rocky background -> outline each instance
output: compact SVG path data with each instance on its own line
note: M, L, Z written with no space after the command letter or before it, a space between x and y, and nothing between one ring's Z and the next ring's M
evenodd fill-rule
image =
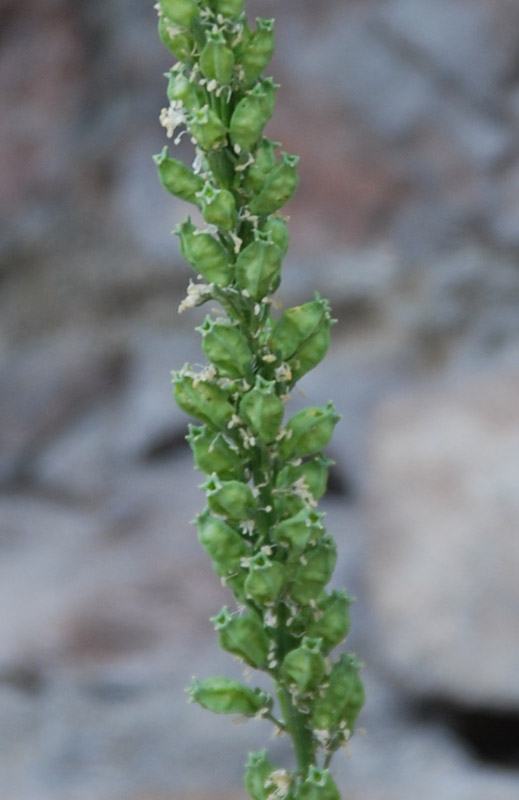
M301 156L301 189L290 207L292 242L281 293L284 305L308 299L314 289L331 298L338 323L331 355L304 383L305 403L335 400L344 416L330 453L336 460L325 505L341 554L336 581L357 595L351 645L363 658L369 699L349 757L336 759L340 784L348 800L518 800L519 782L519 4L512 0L250 0L252 13L278 17L278 51L272 72L282 85L270 135ZM190 275L169 232L187 210L160 189L151 157L165 142L158 120L170 60L157 40L152 0L0 0L0 694L0 800L240 800L245 749L264 745L270 727L255 721L239 728L186 703L183 689L192 675L230 674L238 667L218 649L209 619L226 599L188 524L203 502L184 437L186 420L172 404L168 372L188 360L200 361L196 311L178 318L176 310ZM282 740L271 745L281 758L288 747Z

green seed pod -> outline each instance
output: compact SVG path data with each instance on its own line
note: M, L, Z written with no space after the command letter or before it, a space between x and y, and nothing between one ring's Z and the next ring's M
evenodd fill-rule
M190 133L197 141L201 149L208 151L219 148L225 145L227 134L227 128L215 111L206 106L193 112L188 120L188 125Z
M213 427L221 429L227 426L234 413L234 407L229 401L230 394L217 385L196 379L192 375L186 374L185 369L173 372L174 394L177 403L184 412Z
M315 688L325 675L325 661L320 651L321 643L321 638L312 638L304 636L300 647L290 651L285 657L281 666L281 676L288 685L296 685L300 692L305 692Z
M321 538L317 546L307 551L294 568L290 593L293 599L302 605L308 605L311 601L316 599L331 578L336 563L337 555L335 542L331 537L327 536Z
M287 488L292 486L298 481L303 480L310 493L317 502L324 494L326 490L328 474L328 469L335 463L330 459L326 458L323 454L317 454L316 456L296 466L290 464L284 467L280 472L276 481L276 488Z
M349 608L354 600L343 590L335 590L329 595L325 594L317 602L317 618L307 626L308 635L321 638L323 642L322 651L325 655L334 647L345 639L350 629L350 619Z
M272 241L272 236L260 233L255 233L256 239L239 252L236 262L236 280L240 289L246 290L251 298L258 301L277 288L279 284L282 258L281 252Z
M273 243L277 246L281 253L283 258L288 249L289 241L289 235L286 223L281 217L269 216L261 228L261 232L272 237Z
M206 43L202 50L199 63L203 75L209 80L216 80L219 84L226 85L230 83L234 67L234 57L232 52L226 45L225 37L222 32L208 32L206 36Z
M240 329L227 320L215 320L208 315L201 326L195 328L202 334L202 347L207 357L217 368L220 374L235 378L243 377L251 370L252 353L246 340Z
M299 161L299 156L283 153L280 161L269 174L263 188L257 197L253 198L250 204L250 209L252 213L257 215L274 213L287 203L293 196L298 186L298 180L297 165Z
M195 0L159 0L159 11L169 20L176 25L191 29L195 20L199 14L199 9Z
M236 18L242 13L244 6L245 0L216 0L216 12L228 18Z
M279 447L279 455L284 460L295 458L301 458L314 454L327 445L331 438L335 426L340 418L335 409L334 405L330 402L326 407L308 407L296 413L288 422L286 426L287 434L281 441Z
M287 359L294 355L300 346L317 331L330 316L329 302L316 293L313 301L287 309L283 313L273 330L270 342L271 349L279 354L282 359Z
M188 64L191 60L195 44L194 38L189 31L176 29L169 20L161 15L158 22L158 29L159 37L162 42L178 60Z
M210 283L214 283L223 287L227 286L231 281L233 270L231 259L224 246L209 233L199 231L188 219L176 227L174 232L179 236L181 253L188 263Z
M235 226L237 216L236 203L233 195L230 191L217 188L206 181L197 197L202 213L206 222L217 226L226 231L232 230Z
M238 714L253 717L263 709L271 709L273 700L264 692L258 688L252 689L235 680L226 677L214 676L201 682L194 678L188 691L191 699L210 711L222 714Z
M191 112L200 108L206 102L205 98L205 94L199 86L190 81L183 72L171 71L169 74L169 78L167 90L167 95L170 102L175 101L181 101L187 110Z
M328 769L321 769L312 765L309 767L307 779L301 783L294 800L340 800L340 793Z
M198 528L198 537L202 545L215 565L219 574L227 574L238 569L242 558L247 556L249 552L249 547L237 531L232 528L222 519L211 514L207 508L197 516L196 521Z
M330 344L330 334L331 320L324 320L321 326L314 334L301 344L292 358L287 361L291 369L292 375L292 381L295 382L320 363L328 351Z
M177 159L168 156L168 149L166 145L161 152L153 156L153 160L157 166L160 180L165 189L171 194L189 202L197 203L196 194L201 191L204 185L204 181L199 175L195 175L189 167Z
M248 40L244 48L240 48L239 63L246 83L250 85L259 77L272 58L275 46L275 39L273 30L274 24L274 20L257 18L257 27Z
M276 519L283 520L293 517L308 507L304 499L299 494L284 494L284 493L274 497L274 507Z
M240 150L248 151L252 150L260 138L264 127L269 118L265 113L265 109L261 94L250 92L241 99L234 110L230 121L229 130L229 134L232 145Z
M251 90L251 94L259 97L264 115L267 120L271 118L274 112L275 106L275 99L276 91L280 88L280 84L275 83L272 77L261 77L256 85Z
M241 658L253 668L264 669L267 665L267 660L269 644L269 640L260 618L256 613L249 611L242 616L232 616L228 609L224 608L217 617L211 618L218 632L220 646L225 650Z
M284 414L284 404L276 394L274 381L268 381L257 375L255 386L248 392L242 396L239 407L239 414L251 428L256 435L266 444L273 442L281 427Z
M194 460L198 469L209 474L216 473L220 479L225 480L236 479L243 476L244 470L243 456L230 444L222 433L215 433L214 429L204 426L195 426L191 424L188 427L189 432L186 438L193 453Z
M280 146L280 142L275 142L267 137L263 137L260 142L254 154L254 161L247 170L244 184L247 191L257 194L261 191L266 181L268 174L274 167L276 163L276 158L275 151Z
M245 581L245 592L247 597L260 605L264 605L272 603L278 598L284 584L285 574L285 570L282 564L277 561L271 561L267 556L260 552L250 560L250 571Z
M354 654L342 654L333 666L328 680L328 684L321 696L316 698L312 712L312 723L316 729L334 731L343 721L351 734L358 715L364 703L364 691L359 674L360 664Z
M252 800L268 800L271 793L268 783L269 776L276 768L268 758L266 749L249 753L244 780L245 786Z
M321 522L324 514L316 512L309 508L305 507L295 515L278 523L274 528L272 534L274 541L287 546L294 551L303 550L311 540L323 535L325 530Z
M251 489L247 484L236 480L226 481L222 481L214 474L209 480L202 484L202 488L206 491L207 499L210 508L214 513L224 515L233 520L239 520L244 521L253 517L256 507L256 502Z

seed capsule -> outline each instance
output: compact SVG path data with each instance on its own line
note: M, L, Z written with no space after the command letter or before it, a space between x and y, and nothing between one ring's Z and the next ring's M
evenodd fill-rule
M328 469L335 463L330 459L326 458L323 454L319 454L297 466L289 465L285 466L279 473L276 483L277 488L289 487L294 485L298 481L303 479L310 493L317 502L324 494L326 490L328 474Z
M303 550L307 545L311 539L316 539L325 533L325 529L322 522L324 515L306 507L295 515L279 523L273 530L273 537L275 541L286 545L293 551Z
M199 540L218 570L219 574L227 574L239 568L241 558L246 557L249 552L249 548L239 533L228 525L224 520L211 514L207 508L197 516L198 536Z
M204 181L199 175L195 175L189 167L177 159L168 156L168 149L166 145L161 152L153 156L154 161L157 166L160 180L165 189L171 194L189 202L197 203L196 194L201 191L204 185Z
M204 76L209 80L215 80L222 85L226 85L230 83L234 67L234 57L232 52L226 45L225 39L222 32L213 33L209 32L206 37L206 43L200 55L200 68Z
M268 788L268 780L270 775L276 768L268 758L266 749L249 753L244 780L245 786L252 800L267 800L272 796L270 788Z
M217 114L207 106L194 110L187 122L191 135L195 138L202 149L208 151L221 147L226 144L227 132L227 128Z
M356 719L364 703L364 691L359 674L360 664L354 654L342 654L333 666L328 681L328 685L322 696L316 698L312 712L312 721L316 729L335 730L341 722L345 722L349 731L353 731Z
M286 223L281 217L269 216L266 221L261 227L261 232L268 237L270 235L273 243L277 246L283 258L288 249L289 241L289 235Z
M215 433L214 429L204 426L197 426L190 424L188 428L189 432L186 439L191 448L197 468L209 474L216 473L221 480L229 480L241 477L244 471L243 459L240 453L233 449L222 433Z
M208 182L203 185L203 189L198 193L197 198L202 213L206 222L217 226L226 231L232 230L235 226L237 214L236 207L236 203L233 194L227 190L217 188Z
M174 394L177 403L184 412L190 415L214 428L224 428L230 421L234 413L234 407L229 401L230 394L217 385L203 381L196 381L192 375L187 374L182 370L173 372Z
M272 237L258 232L254 241L241 250L236 261L236 281L241 290L246 290L251 298L259 301L269 293L275 290L279 284L282 258L281 250L272 242Z
M319 618L310 623L307 629L308 635L321 638L323 643L322 651L325 655L334 647L345 639L350 629L350 619L349 608L354 600L342 590L335 590L329 595L325 594L317 602L317 607L320 614Z
M274 26L274 20L257 18L257 27L248 40L245 47L240 50L239 64L243 72L245 82L250 85L259 77L272 58L275 46L275 39L273 30Z
M261 215L273 213L278 210L290 200L294 194L297 188L299 179L298 180L297 165L299 161L299 156L283 153L280 161L269 174L263 188L257 197L253 198L250 204L250 209L253 214Z
M285 460L300 458L314 454L327 445L331 438L335 426L340 418L335 409L334 405L330 402L326 407L308 407L296 413L288 422L286 426L287 434L280 443L279 448L280 457Z
M189 689L189 694L192 700L198 703L205 708L216 713L229 714L238 714L246 716L253 716L263 709L271 709L273 700L264 692L258 688L252 689L235 680L226 677L214 676L202 682L194 679Z
M243 11L245 0L217 0L216 5L217 13L221 14L225 17L232 18L238 17Z
M276 394L274 381L267 381L258 375L254 387L248 392L242 396L239 407L239 413L257 436L266 444L273 442L279 431L283 420L284 412L284 404Z
M330 316L330 309L328 301L316 293L313 301L287 309L283 312L272 333L270 345L273 350L279 352L281 359L287 359L294 355L300 346L317 331Z
M321 539L317 546L305 552L303 561L298 562L293 573L290 593L293 599L302 605L307 605L317 598L332 576L337 557L336 546L334 541L331 537L327 536Z
M230 120L229 133L233 146L237 146L242 150L248 151L252 150L260 138L264 127L272 114L267 112L270 107L265 90L259 84L241 99L237 105Z
M277 561L272 561L261 552L251 559L250 566L250 571L245 581L244 589L245 587L246 596L253 600L260 605L268 604L274 602L278 597L284 585L285 571L283 565Z
M162 42L179 61L186 63L191 61L195 43L194 36L187 30L180 30L172 26L171 22L163 16L159 16L158 29L159 37Z
M325 661L320 651L321 639L317 638L312 638L304 636L301 646L289 652L285 657L281 666L281 674L284 680L290 685L295 684L300 692L305 692L316 687L322 679L325 673Z
M169 78L167 90L167 96L170 101L181 101L187 110L192 112L197 109L203 106L205 102L205 95L202 89L197 85L191 82L183 72L173 71L169 73Z
M246 339L239 329L229 321L216 320L207 315L202 325L196 328L202 335L202 347L207 357L217 368L220 374L236 378L244 377L250 370L253 356Z
M210 508L214 513L226 516L230 519L244 521L253 517L256 509L256 502L251 489L247 484L236 480L222 481L214 474L209 480L202 484L202 487L206 492L208 504Z
M214 283L220 286L227 286L231 281L233 270L231 259L223 245L209 233L198 231L189 218L176 227L174 232L180 237L180 249L183 256L190 265L206 279L208 283Z
M340 794L336 785L330 773L327 769L320 769L312 765L309 768L307 779L300 785L294 800L340 800Z
M159 0L159 8L163 15L177 25L190 29L199 14L199 9L195 0Z
M269 639L263 627L262 621L256 613L249 611L242 616L232 616L227 608L224 608L217 617L211 618L219 635L220 646L225 650L241 658L253 668L264 669L267 665L267 660L269 644Z
M276 159L275 150L279 147L279 143L272 140L263 136L254 154L254 161L246 171L245 186L247 190L255 193L259 193L263 187L269 173L274 167L276 163Z
M297 381L305 374L319 364L326 354L330 345L330 328L332 323L329 319L324 321L314 334L301 344L291 359L287 361L292 372L292 378L293 382Z

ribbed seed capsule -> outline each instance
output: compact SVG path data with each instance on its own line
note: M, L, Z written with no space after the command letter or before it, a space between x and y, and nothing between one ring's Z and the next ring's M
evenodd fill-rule
M206 508L196 519L199 540L213 562L219 574L227 574L238 569L242 558L247 556L249 549L242 536L222 519L215 516Z
M158 23L158 31L160 40L177 59L182 62L187 63L191 61L195 43L194 36L187 30L180 30L172 26L172 24L166 17L160 16Z
M199 8L195 0L159 0L159 9L165 17L175 24L190 29L199 14Z
M243 11L245 0L216 0L216 7L217 13L221 14L225 17L232 18L238 17Z
M219 429L226 427L234 413L234 407L229 401L230 394L217 385L206 381L198 380L192 375L182 370L173 372L174 395L177 403L182 410L189 415L194 417L202 422Z
M256 502L251 489L247 484L236 480L226 481L222 481L214 474L209 480L202 484L202 488L206 491L207 500L210 508L214 513L225 515L230 519L244 521L253 517L256 510Z
M259 77L270 61L274 52L275 44L275 39L273 30L274 26L274 19L267 19L257 18L257 28L253 31L244 48L240 49L239 62L245 82L250 85Z
M214 676L201 682L196 679L192 681L188 691L191 699L207 709L216 713L231 714L238 714L251 717L257 714L262 709L271 709L273 700L264 692L258 688L254 689L244 685L237 681L226 677Z
M287 546L294 551L303 550L311 540L323 535L325 530L321 521L324 515L305 507L295 515L278 523L274 528L272 533L274 541Z
M270 345L272 350L279 353L282 359L287 359L294 355L300 346L317 331L330 316L330 309L329 302L316 293L313 301L308 302L285 310L273 330L271 337Z
M228 320L216 320L207 315L202 325L195 328L202 334L202 347L209 361L213 363L221 374L236 378L243 377L250 371L253 356L247 341L241 331Z
M186 439L190 446L197 468L209 474L216 473L221 480L227 480L236 479L242 476L245 468L242 455L233 448L221 432L216 433L214 429L204 426L197 426L190 424L188 428L189 432Z
M218 616L211 618L218 632L220 646L227 651L241 658L252 667L262 669L267 666L267 658L269 650L269 640L259 616L251 611L241 616L234 616L225 607Z
M254 154L254 161L247 170L244 183L247 190L256 194L260 192L266 181L268 174L274 167L276 163L276 158L275 151L280 145L267 137L263 137L260 142Z
M286 426L287 433L279 445L279 454L282 459L287 460L294 458L303 458L319 451L329 443L335 426L340 418L335 409L334 405L330 402L326 407L308 407L296 413L288 422Z
M265 113L268 106L265 101L266 93L258 86L239 101L231 117L229 128L229 136L233 146L246 151L252 150L261 137L263 129L271 115Z
M302 605L307 605L317 598L331 578L336 563L337 555L335 542L328 536L322 538L316 547L306 551L303 558L296 566L293 572L290 593L293 599Z
M237 216L236 203L233 194L227 190L217 188L207 181L203 186L202 190L197 194L197 200L205 220L207 223L215 225L226 231L231 230L235 225Z
M188 219L175 228L175 233L180 237L180 250L186 261L210 283L225 287L230 283L233 272L233 268L230 257L223 245L209 233L199 231Z
M160 180L165 189L171 194L189 202L197 203L196 194L201 191L204 185L204 181L199 175L195 175L189 167L177 159L169 157L167 145L161 152L153 156L153 160L157 166Z
M333 666L328 681L328 685L320 697L316 698L312 712L312 723L316 729L332 731L338 728L341 722L346 723L348 729L351 734L358 715L364 703L364 690L359 675L360 663L353 654L342 654Z
M288 249L289 241L289 234L287 224L281 217L269 216L266 221L261 227L261 232L265 235L271 237L272 241L278 248L281 254L281 257L284 257Z
M345 639L350 629L350 619L349 608L354 600L342 590L335 590L329 595L325 594L317 600L317 618L307 626L308 635L322 638L322 652L326 654L334 647Z
M206 106L193 112L188 120L188 125L190 133L197 141L200 148L207 151L221 147L225 144L227 135L227 128L215 111Z
M293 486L296 482L302 479L315 501L319 500L324 494L326 490L329 467L335 463L320 453L312 458L296 466L289 464L282 469L279 474L276 483L277 488L288 487Z
M268 785L268 781L269 777L276 768L269 759L266 750L262 750L249 753L244 780L245 786L252 800L267 800L271 795L271 791Z
M260 77L257 83L251 91L251 94L259 97L264 115L267 120L271 118L275 109L275 99L276 91L280 88L280 84L275 83L272 77Z
M340 793L330 773L327 769L321 769L311 765L309 768L308 775L305 781L301 783L294 799L295 800L340 800Z
M281 250L272 242L272 237L258 232L254 241L241 250L236 261L236 280L240 289L246 290L251 298L258 301L277 288L279 284L282 258Z
M280 161L269 174L264 186L259 195L251 200L250 207L251 212L258 215L274 213L287 203L292 197L297 189L299 180L297 170L298 156L283 153Z
M330 319L325 319L318 330L311 336L301 344L293 356L287 361L292 373L292 382L295 382L320 363L328 351L330 344L330 329L332 322Z
M226 46L226 42L222 32L213 33L209 32L206 37L206 43L201 52L199 62L202 73L208 80L215 80L222 85L226 85L230 83L234 67L234 57L232 51Z
M281 666L281 674L284 680L290 685L295 685L300 692L306 692L316 687L322 679L325 673L325 661L320 651L321 645L321 639L304 636L301 646L289 652L285 657Z
M181 101L187 110L191 112L198 109L203 106L206 101L204 91L195 84L190 81L183 72L173 71L169 73L169 78L167 90L167 96L170 101Z
M280 562L271 560L265 555L260 552L250 560L250 571L245 581L244 588L247 597L253 600L260 605L273 603L279 596L284 584L285 576L285 571L283 566Z
M276 394L275 389L276 385L274 381L267 381L258 375L254 387L248 392L242 396L239 407L239 414L251 428L256 435L266 444L273 442L281 427L284 414L284 404Z

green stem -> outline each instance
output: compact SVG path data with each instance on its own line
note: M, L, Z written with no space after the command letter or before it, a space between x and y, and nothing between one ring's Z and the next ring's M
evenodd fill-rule
M286 728L293 741L294 748L299 769L304 776L307 772L308 768L311 764L315 764L315 760L310 732L306 727L304 723L304 716L294 707L289 690L283 687L278 687L278 697L285 721Z

